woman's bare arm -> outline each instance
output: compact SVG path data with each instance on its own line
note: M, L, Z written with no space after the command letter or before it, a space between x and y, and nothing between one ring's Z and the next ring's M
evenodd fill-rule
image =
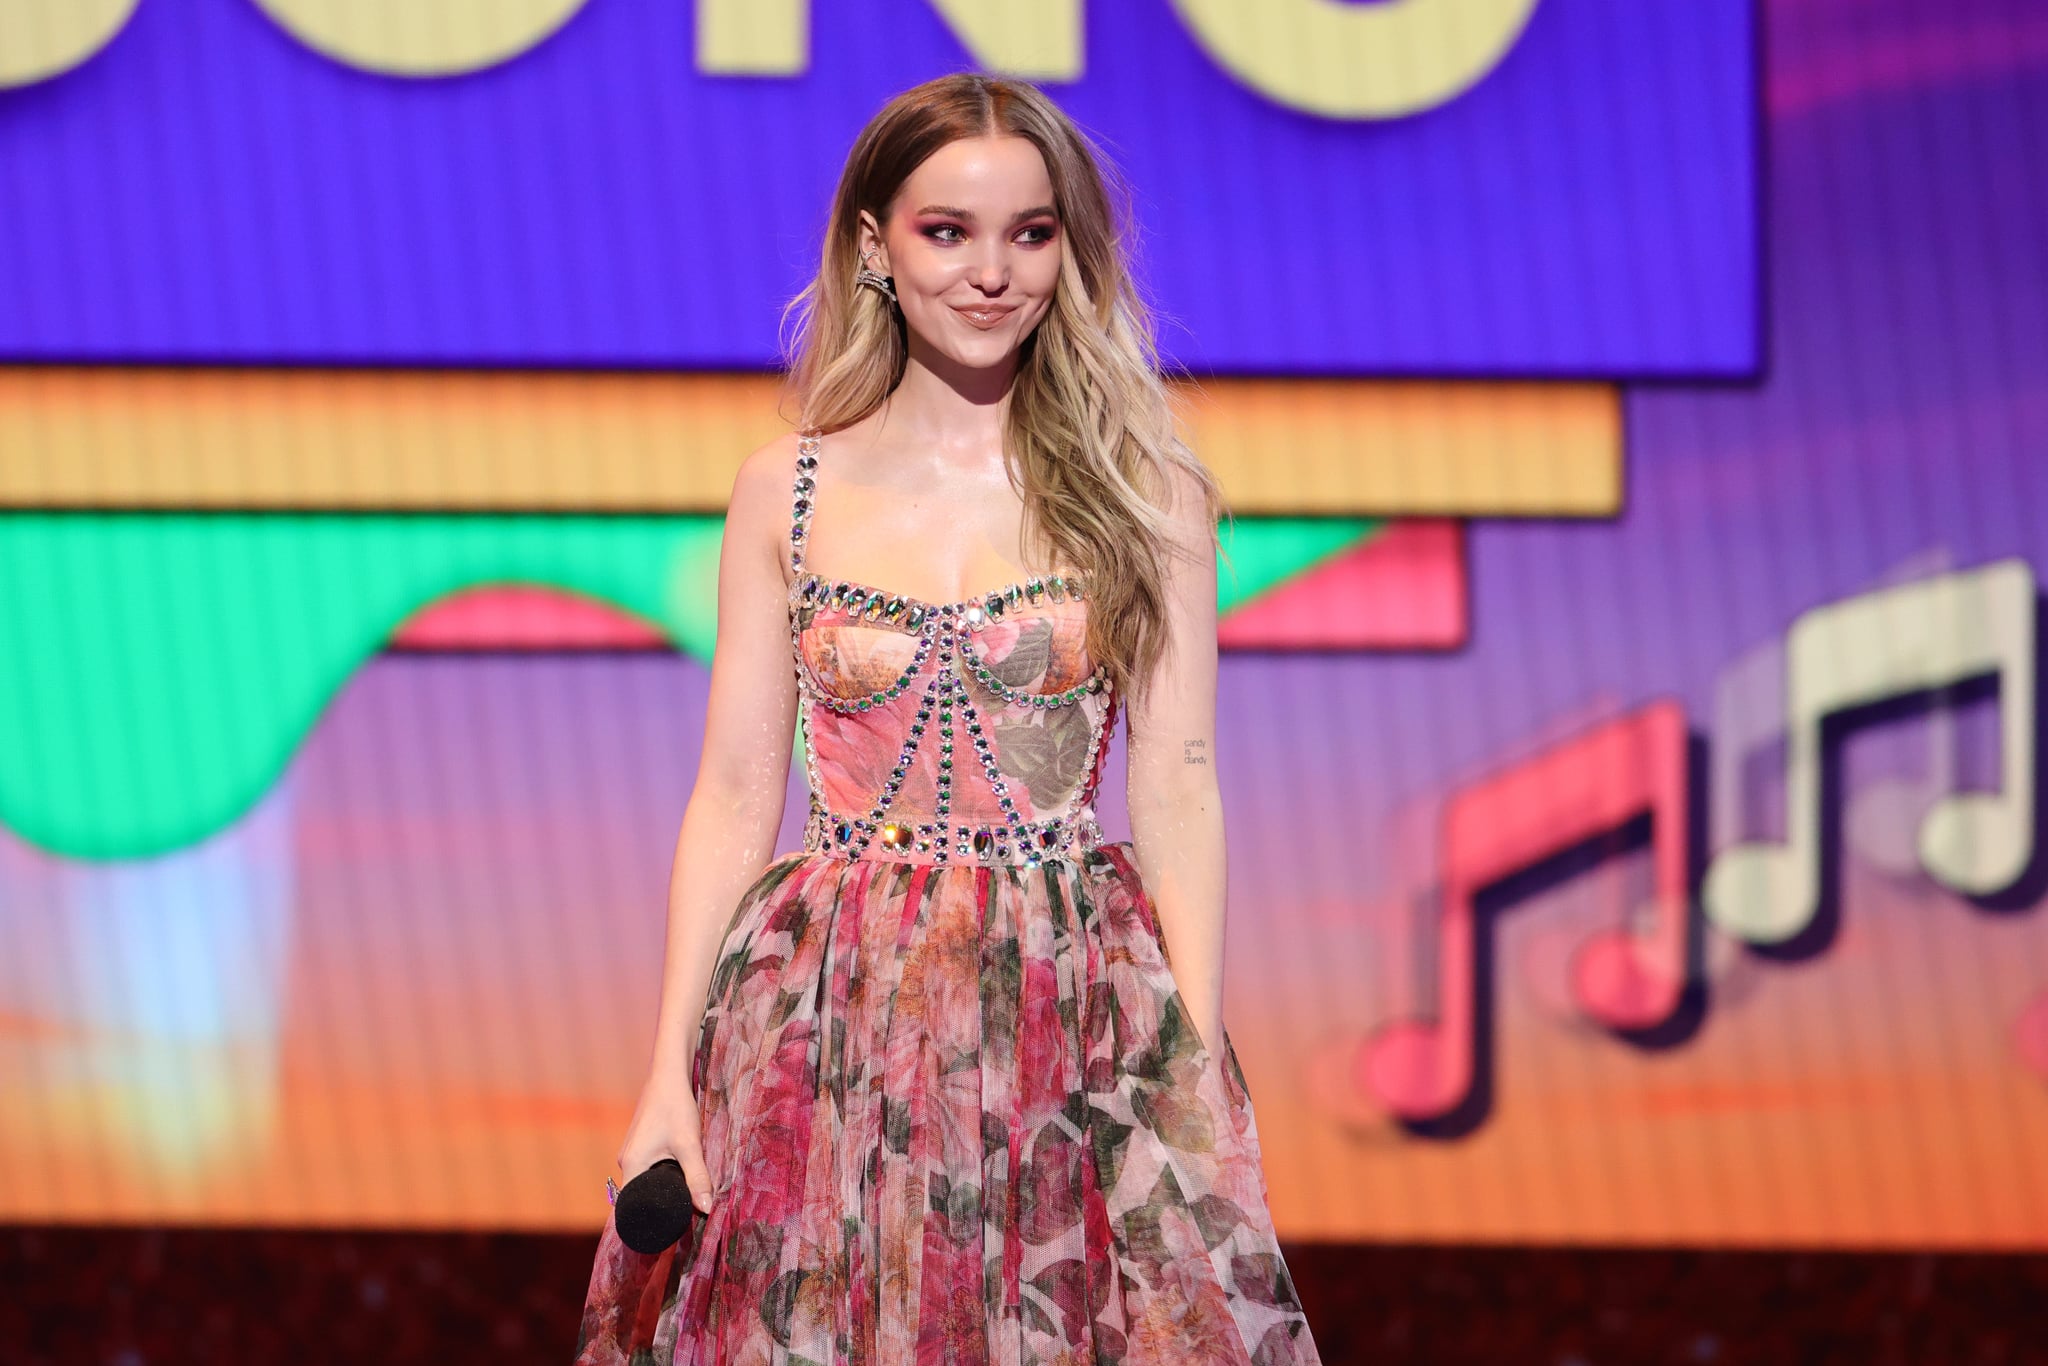
M1213 1052L1221 1047L1226 866L1225 838L1215 754L1217 651L1216 566L1212 526L1190 478L1176 475L1172 508L1173 542L1166 584L1168 642L1144 701L1129 712L1128 794L1131 825L1140 871L1160 919L1174 979L1201 1038Z
M796 695L786 608L789 503L797 449L792 434L761 448L744 460L732 487L720 556L716 638L700 768L676 839L668 898L667 938L660 1008L651 1062L654 1073L687 1076L717 950L738 900L773 857L784 808L795 727Z

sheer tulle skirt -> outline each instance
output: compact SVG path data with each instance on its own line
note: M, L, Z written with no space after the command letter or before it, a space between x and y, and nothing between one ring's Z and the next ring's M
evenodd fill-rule
M922 866L795 853L773 863L740 901L715 971L692 1074L717 1201L692 1244L652 1258L629 1251L606 1222L586 1302L578 1361L595 1366L737 1363L1259 1363L1318 1360L1271 1228L1251 1104L1226 1040L1220 1066L1191 1026L1168 970L1158 926L1126 842L1037 867Z

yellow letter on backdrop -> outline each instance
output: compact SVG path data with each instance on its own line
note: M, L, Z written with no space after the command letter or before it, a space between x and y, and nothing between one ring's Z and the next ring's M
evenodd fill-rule
M31 85L79 67L109 44L132 16L139 0L0 0L0 89Z
M344 65L385 74L430 77L457 75L496 66L538 46L577 13L588 0L256 0L257 4L301 42Z
M1392 119L1442 105L1474 85L1504 59L1524 29L1538 0L1385 0L1369 6L1317 0L1173 0L1186 25L1211 56L1244 83L1284 106L1337 119Z
M935 10L978 64L988 69L1027 78L1053 82L1078 80L1082 69L1082 0L929 0ZM802 73L808 66L810 0L699 0L697 8L697 69L705 74L790 76Z

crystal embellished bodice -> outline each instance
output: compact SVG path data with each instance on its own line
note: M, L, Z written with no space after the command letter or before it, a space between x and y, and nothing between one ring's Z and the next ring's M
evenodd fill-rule
M936 603L810 572L805 561L821 439L808 431L800 437L793 501L789 612L810 796L804 848L846 857L937 864L1010 864L1036 867L1044 860L1070 858L1103 842L1092 804L1117 706L1106 672L1087 656L1085 584L1070 575L1024 580L959 603Z

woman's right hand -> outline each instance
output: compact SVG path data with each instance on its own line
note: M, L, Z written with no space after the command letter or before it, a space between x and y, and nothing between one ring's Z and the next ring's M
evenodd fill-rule
M622 1185L663 1158L672 1156L680 1164L697 1210L708 1214L712 1203L712 1185L701 1147L699 1112L684 1068L658 1070L646 1081L616 1160L623 1174Z

